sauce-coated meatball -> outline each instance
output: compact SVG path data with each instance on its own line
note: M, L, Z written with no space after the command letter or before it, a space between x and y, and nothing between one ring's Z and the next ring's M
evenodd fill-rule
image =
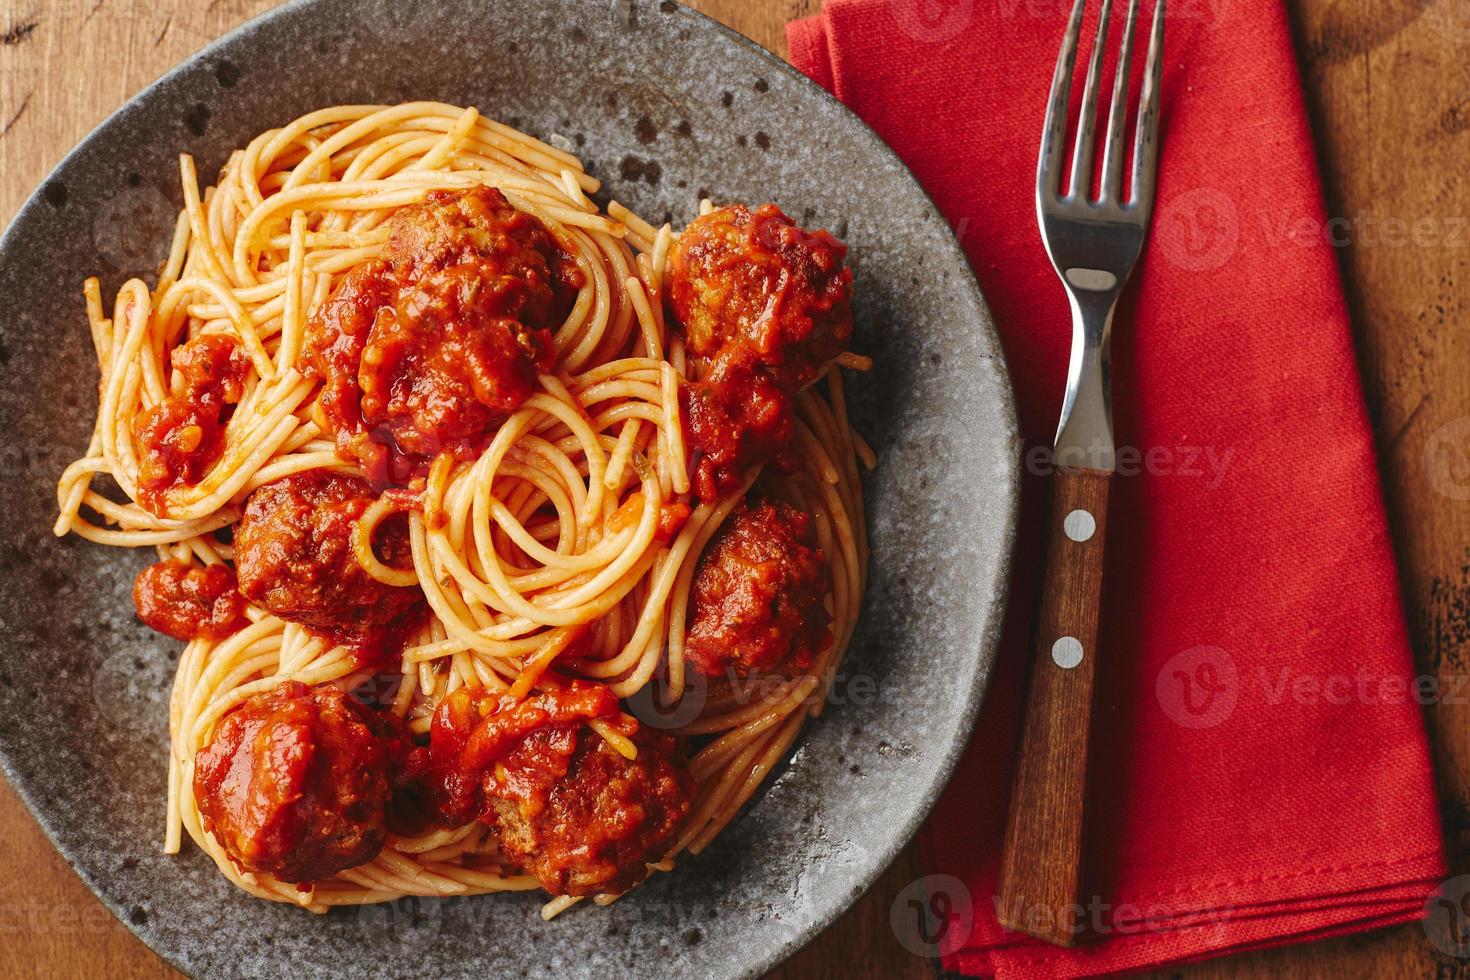
M389 765L392 749L375 713L336 690L290 682L252 697L224 717L195 759L194 795L205 826L240 869L270 874L292 884L318 881L375 858L385 839L385 810L390 790Z
M576 682L564 690L541 693L519 703L461 689L439 704L430 741L442 820L452 825L477 818L497 829L502 853L534 875L548 892L558 895L618 894L645 878L648 864L663 859L692 803L693 782L671 738L650 733L620 715L617 699L607 688ZM584 723L602 717L632 739L638 756L629 761Z
M243 595L283 619L298 623L333 641L356 647L364 659L395 653L409 630L418 625L427 606L420 588L390 586L372 578L357 560L351 541L355 524L375 498L368 482L357 476L314 468L257 488L251 495L235 533L235 560ZM408 568L412 563L406 518L399 513L380 523L373 544L378 559L392 568Z
M804 670L810 666L815 655L830 645L829 616L823 602L831 587L828 560L817 544L810 516L780 501L762 500L745 504L730 515L699 561L693 582L690 621L686 641L686 659L704 674L715 676L731 671L738 675L784 667Z
M852 273L843 264L847 247L826 231L802 229L771 203L752 209L739 204L720 208L692 221L669 250L669 304L693 355L712 358L738 347L755 355L786 390L794 391L816 379L823 366L845 348L852 333L851 296Z
M340 452L360 460L374 479L400 481L426 458L445 450L471 455L496 423L535 392L538 374L553 366L552 329L564 321L581 280L580 269L539 219L512 206L500 191L480 186L466 191L430 191L423 203L400 210L390 221L391 232L380 256L356 266L307 323L304 351L311 370L325 382L320 402L323 417L336 436Z
M248 622L244 614L245 603L237 588L236 574L229 566L222 564L206 566L191 565L173 558L145 567L135 578L133 596L137 616L144 624L157 631L180 640L207 639L222 639L244 627Z
M816 378L850 341L852 274L843 264L847 247L826 232L800 229L773 204L751 210L742 204L721 208L690 222L669 252L668 305L694 357L699 380L681 387L680 396L694 490L703 501L712 501L738 489L751 469L771 463L788 470L791 465L795 395Z
M649 864L661 860L673 843L679 827L691 807L693 780L675 756L673 738L640 732L635 738L637 757L629 761L598 734L585 727L571 732L541 730L527 738L503 763L504 778L487 787L502 850L536 876L545 890L554 895L620 894L647 877Z

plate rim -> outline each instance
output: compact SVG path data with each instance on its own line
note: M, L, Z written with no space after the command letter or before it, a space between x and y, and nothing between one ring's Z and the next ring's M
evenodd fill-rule
M994 474L1002 521L989 588L990 600L983 604L985 629L973 647L977 660L960 695L965 701L959 725L932 771L915 807L869 861L860 890L850 890L811 919L806 926L777 945L752 957L738 975L746 979L764 976L810 944L867 895L916 836L950 782L971 737L994 672L1010 593L1018 533L1022 481L1019 466L1009 465ZM0 234L0 262L13 249L21 224L42 205L43 190L91 144L115 127L126 127L141 104L175 81L200 67L223 48L272 21L312 7L342 0L290 0L245 20L175 64L118 105L74 144L33 188ZM38 791L12 761L10 739L0 732L0 771L53 847L86 887L133 937L179 972L192 976L178 945L153 944L130 919L127 907L103 888L86 863L75 861L59 841L60 823L40 802ZM865 120L825 88L765 46L707 14L676 0L677 14L693 18L699 29L745 50L858 125L871 150L901 172L940 218L943 214L928 191L898 154ZM993 314L961 244L947 223L938 245L964 264L961 286L980 314L976 325L984 334L990 350L990 383L997 387L999 420L1007 446L1020 439L1015 390Z

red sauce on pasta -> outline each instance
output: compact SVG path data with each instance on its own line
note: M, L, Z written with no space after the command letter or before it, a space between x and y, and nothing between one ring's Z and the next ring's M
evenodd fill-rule
M134 433L140 447L138 502L155 514L166 517L166 493L173 488L198 484L210 466L221 457L224 447L224 425L229 407L240 402L250 367L249 358L234 339L220 335L200 335L174 349L170 355L176 389L182 389L145 410L134 421Z

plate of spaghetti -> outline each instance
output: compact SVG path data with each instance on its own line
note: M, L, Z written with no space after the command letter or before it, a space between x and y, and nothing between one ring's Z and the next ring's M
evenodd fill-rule
M1004 369L984 305L945 222L883 144L828 96L753 46L678 5L444 4L409 18L396 5L328 1L291 5L237 31L141 94L64 160L0 241L8 371L0 419L28 440L0 530L0 555L31 570L0 593L8 653L0 683L0 760L50 836L114 912L183 970L212 975L342 972L758 975L782 960L859 896L918 827L964 744L990 668L1015 518L1014 424Z

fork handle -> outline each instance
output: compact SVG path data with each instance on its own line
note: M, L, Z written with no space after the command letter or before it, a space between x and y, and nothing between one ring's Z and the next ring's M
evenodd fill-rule
M1023 729L1008 818L999 885L999 920L1004 926L1064 946L1073 945L1081 930L1079 899L1087 760L1111 471L1058 467L1052 477L1043 577Z

